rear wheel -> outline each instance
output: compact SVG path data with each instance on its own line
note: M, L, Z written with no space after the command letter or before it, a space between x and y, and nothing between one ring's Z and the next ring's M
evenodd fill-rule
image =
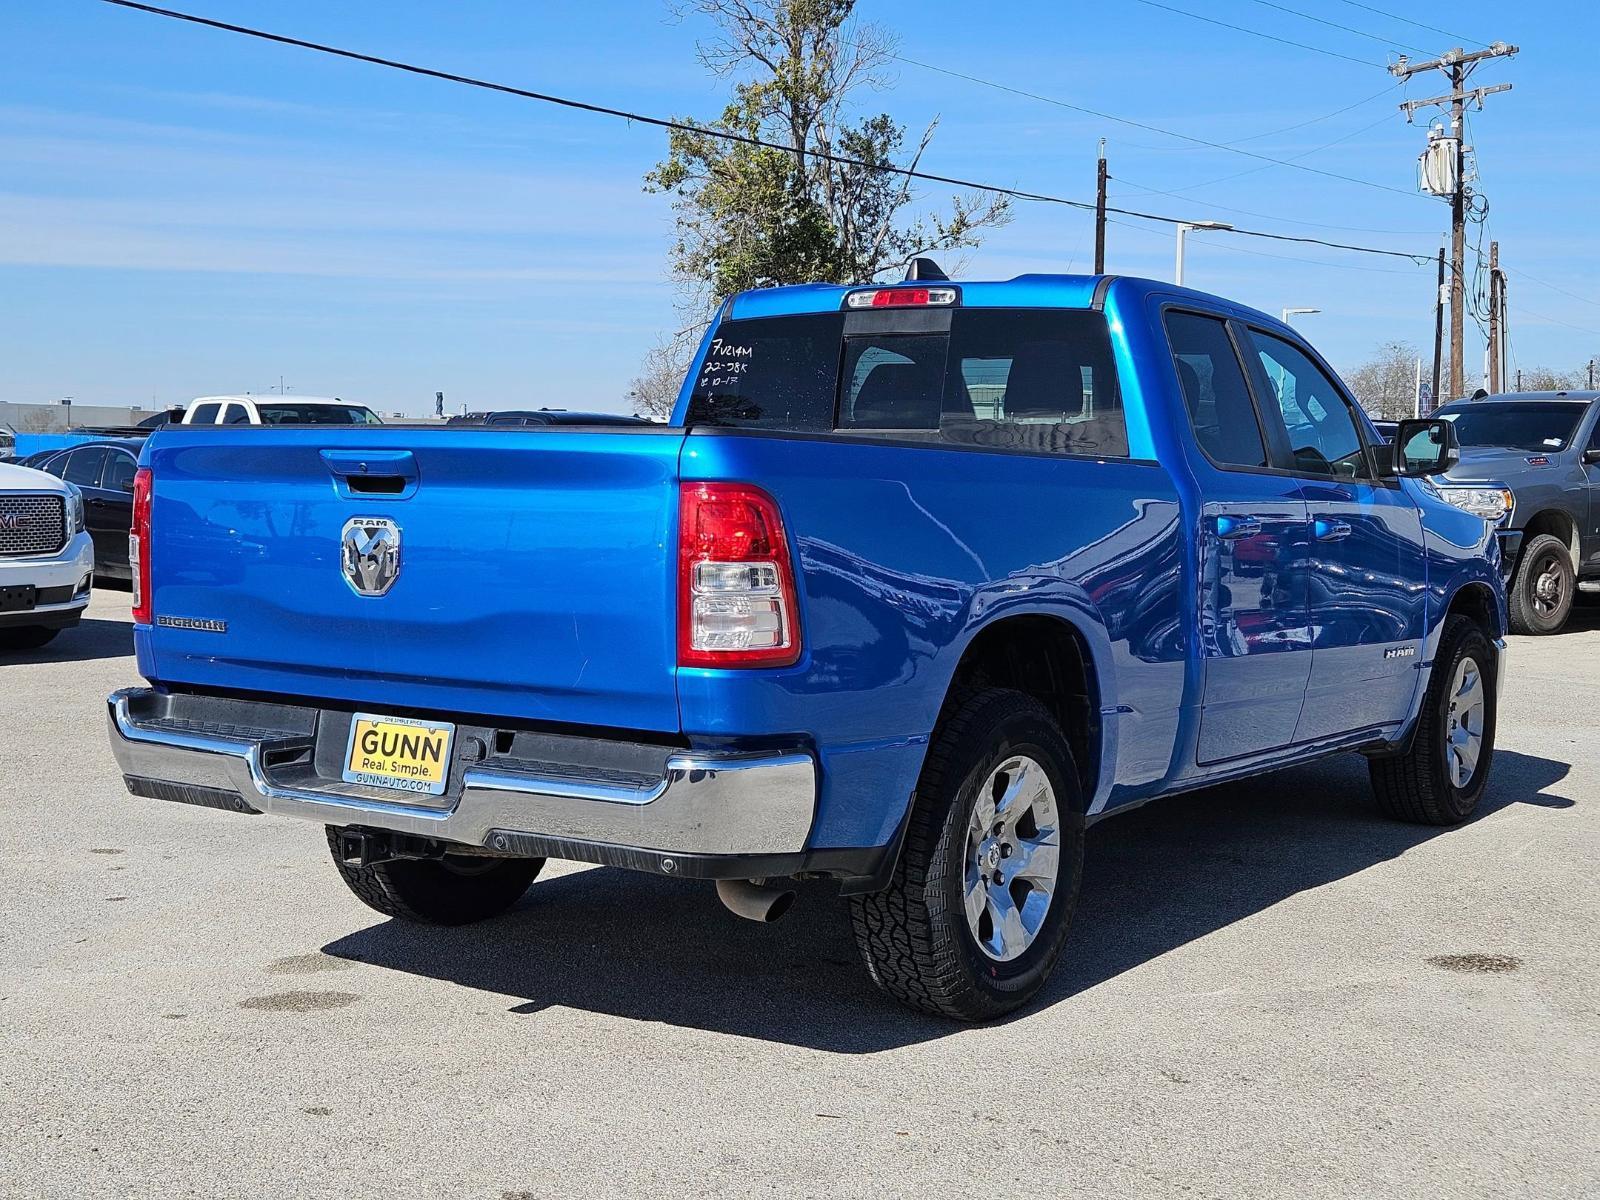
M384 915L427 924L458 925L486 919L506 910L522 896L544 866L544 858L507 858L447 854L439 859L418 860L398 859L367 866L353 866L342 861L339 827L329 826L326 833L334 862L345 883L362 902Z
M1369 770L1377 802L1386 813L1401 820L1434 825L1456 825L1472 814L1485 788L1493 758L1496 723L1495 659L1492 646L1480 627L1466 617L1448 617L1413 741L1406 753L1369 760Z
M858 945L874 983L902 1003L939 1015L970 1021L997 1017L1025 1005L1046 981L1062 951L1079 887L1083 848L1081 792L1070 748L1050 713L1035 699L1013 690L989 689L967 697L939 727L919 782L901 853L890 887L879 893L851 898L852 921Z
M0 628L0 649L15 650L28 650L40 648L52 641L61 630L37 626Z
M1569 546L1559 538L1549 534L1539 534L1524 546L1519 564L1508 592L1509 621L1512 632L1531 635L1544 635L1558 632L1568 619L1576 591L1574 570Z

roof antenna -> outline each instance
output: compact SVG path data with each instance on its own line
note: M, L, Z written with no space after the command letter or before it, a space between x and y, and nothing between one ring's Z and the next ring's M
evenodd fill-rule
M916 257L910 260L904 282L923 281L948 281L949 277L931 258L923 257Z

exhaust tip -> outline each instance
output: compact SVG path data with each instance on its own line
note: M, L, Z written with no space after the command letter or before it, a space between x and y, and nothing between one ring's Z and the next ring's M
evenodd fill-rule
M720 879L715 882L719 899L729 911L742 918L760 923L776 922L788 912L796 897L794 889L770 886L764 883L750 880Z

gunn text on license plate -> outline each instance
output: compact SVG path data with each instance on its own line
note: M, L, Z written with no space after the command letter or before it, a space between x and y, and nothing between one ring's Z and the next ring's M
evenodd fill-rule
M453 724L356 712L352 720L343 775L345 781L413 793L437 796L444 792L447 784L451 749L455 728Z

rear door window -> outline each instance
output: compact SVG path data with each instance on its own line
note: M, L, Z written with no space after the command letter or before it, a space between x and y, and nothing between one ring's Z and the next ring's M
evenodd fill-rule
M1243 369L1223 319L1177 311L1169 312L1165 321L1184 401L1197 442L1211 461L1220 466L1266 467L1267 455L1258 419Z
M221 405L214 403L197 405L186 423L193 424L210 424L215 423Z
M221 423L227 425L238 425L250 423L249 413L243 405L231 402L224 410Z
M66 467L63 477L65 481L82 487L97 488L99 484L107 452L104 447L87 447L71 451L67 458Z

